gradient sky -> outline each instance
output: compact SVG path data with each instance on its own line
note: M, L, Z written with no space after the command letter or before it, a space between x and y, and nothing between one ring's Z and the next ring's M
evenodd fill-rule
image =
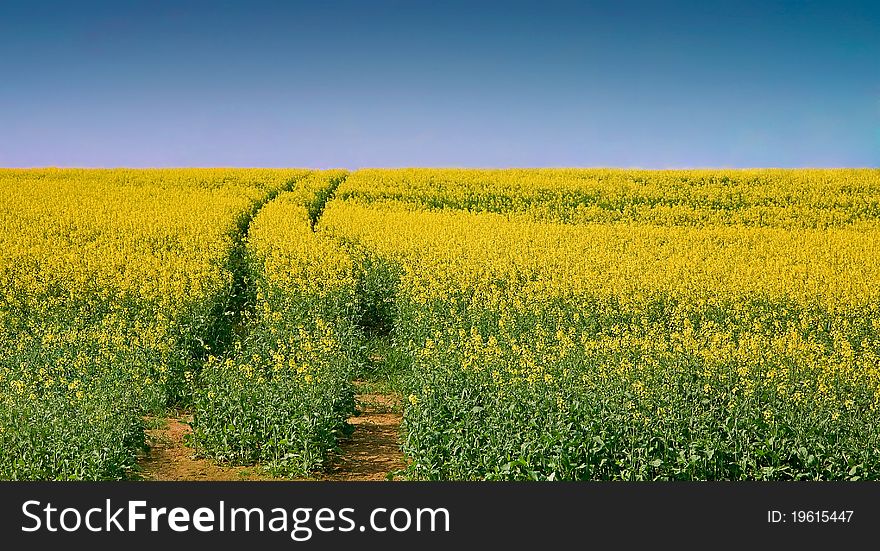
M274 167L455 166L478 167L539 166L707 167L792 166L880 166L880 2L664 2L556 2L398 1L224 2L220 1L64 2L1 0L0 13L0 166L257 166Z

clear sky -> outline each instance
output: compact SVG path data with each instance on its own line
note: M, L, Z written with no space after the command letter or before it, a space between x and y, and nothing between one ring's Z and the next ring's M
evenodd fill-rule
M0 5L0 166L254 166L275 167L454 166L477 167L542 166L700 167L797 166L880 166L880 2L677 1L585 1L581 2L318 0L306 2L65 1L1 0Z

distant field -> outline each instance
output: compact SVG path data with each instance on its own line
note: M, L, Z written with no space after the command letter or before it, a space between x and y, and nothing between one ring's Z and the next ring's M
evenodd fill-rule
M419 479L671 480L880 479L880 170L700 170L524 169L520 170L368 169L353 172L261 169L79 170L0 170L0 479L117 479L137 477L147 419L175 407L191 411L194 450L222 464L259 465L276 476L309 476L329 466L355 410L355 384L380 360L404 415L400 441L408 463L404 477Z

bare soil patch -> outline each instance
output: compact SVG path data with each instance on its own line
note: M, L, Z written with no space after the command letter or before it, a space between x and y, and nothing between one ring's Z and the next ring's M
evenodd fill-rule
M354 430L339 441L340 451L331 458L326 472L315 473L312 480L340 481L381 481L393 478L394 473L405 468L406 462L399 443L399 431L402 418L396 396L389 394L367 393L357 395L358 414L348 419ZM220 465L207 458L199 458L187 441L192 431L190 424L192 416L183 412L175 416L148 420L149 425L158 427L146 430L149 449L139 461L141 479L152 481L237 481L288 480L270 476L257 466L232 466Z
M355 427L352 433L340 441L340 453L333 458L327 471L318 475L318 480L339 481L375 481L388 480L393 474L406 466L405 458L400 448L399 439L399 431L402 418L394 396L390 394L358 394L357 398L359 414L348 420Z
M228 466L219 465L208 459L195 457L195 451L188 445L187 440L192 431L189 423L192 419L191 415L181 414L175 417L149 420L152 425L160 427L147 430L147 442L150 447L149 451L140 459L141 476L144 480L157 481L235 481L276 480L256 467Z

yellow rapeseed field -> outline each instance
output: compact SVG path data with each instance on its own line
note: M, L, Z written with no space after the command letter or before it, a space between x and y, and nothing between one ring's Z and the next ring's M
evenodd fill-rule
M880 170L644 171L598 170L536 170L480 171L413 169L356 171L341 187L321 220L321 230L365 248L397 278L393 293L393 339L407 352L411 370L405 419L407 448L415 477L427 478L669 479L877 478L880 474L878 416L880 399Z
M126 476L144 439L141 414L185 398L198 356L219 338L214 313L225 309L234 280L229 258L245 223L256 205L306 175L308 171L219 169L158 170L39 170L0 170L0 478L115 478Z
M199 453L224 463L261 464L277 475L303 476L324 466L354 408L352 380L378 361L402 394L404 424L401 441L408 458L408 476L418 479L666 480L675 479L879 479L880 464L880 170L869 170L367 169L354 172L252 169L104 170L0 170L0 479L116 479L134 476L137 455L144 446L144 416L178 404L193 409L193 442Z

